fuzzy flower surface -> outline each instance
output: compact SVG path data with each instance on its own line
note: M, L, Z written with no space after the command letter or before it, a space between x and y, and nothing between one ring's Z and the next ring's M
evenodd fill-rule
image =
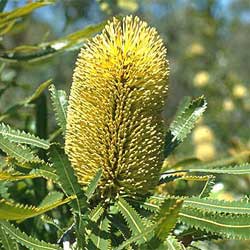
M169 73L168 62L166 58L166 49L156 30L148 26L146 22L141 21L138 17L127 16L120 20L115 18L107 24L101 34L96 36L86 44L79 54L74 72L67 115L66 144L65 148L80 184L85 185L92 179L98 169L102 168L103 173L99 188L104 196L110 196L118 193L143 194L153 189L159 180L160 170L163 162L164 132L163 120L161 115L167 94L167 81Z

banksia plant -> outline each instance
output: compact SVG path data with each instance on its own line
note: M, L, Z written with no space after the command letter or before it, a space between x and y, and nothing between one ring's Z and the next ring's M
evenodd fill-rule
M34 93L5 112L2 119L21 107L25 108L38 99L44 90L49 86L50 96L58 127L46 140L25 131L16 130L4 122L0 124L0 248L8 250L16 249L55 250L65 249L78 250L94 249L101 250L114 250L185 249L197 240L218 238L243 239L250 239L250 204L248 198L231 202L218 200L209 198L215 181L216 174L250 174L250 163L236 164L240 159L239 155L231 158L205 164L196 159L176 160L168 157L189 134L206 109L207 103L203 96L193 100L189 97L185 98L179 107L176 116L165 131L163 120L161 115L167 94L169 69L165 48L155 29L151 28L137 17L128 16L120 20L115 18L106 24L103 31L85 45L78 56L69 99L65 91L59 90L49 81L42 83ZM196 189L191 198L187 181L204 183L202 190ZM176 182L184 182L185 188L178 195L174 193ZM38 204L19 204L21 200L30 201ZM32 181L37 178L45 179L47 186L42 182ZM22 186L9 184L16 181L22 181ZM39 102L34 102L38 110L41 106ZM50 216L40 216L48 211ZM88 27L83 33L91 32ZM45 118L41 117L38 121L43 122ZM56 209L56 213L51 213L51 209ZM35 220L25 221L35 216ZM47 192L42 197L41 191ZM39 239L34 237L39 234Z
M81 51L77 60L69 101L67 117L66 144L65 148L80 183L85 186L101 167L103 172L100 188L104 196L111 196L120 193L144 194L153 189L159 180L160 171L163 161L164 134L163 121L161 115L166 97L168 84L167 83L169 71L166 56L166 48L155 29L151 28L137 17L128 16L120 20L115 18L107 24L101 34L93 38Z

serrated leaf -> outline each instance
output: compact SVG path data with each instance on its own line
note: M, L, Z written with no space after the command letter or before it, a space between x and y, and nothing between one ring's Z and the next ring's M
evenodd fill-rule
M104 211L103 205L104 204L100 203L90 212L89 217L93 222L97 222L102 215Z
M242 164L235 165L231 165L220 167L213 167L213 164L202 165L201 167L197 166L187 166L181 170L173 171L167 171L161 174L161 176L160 180L164 180L165 176L167 176L175 174L196 173L204 173L209 174L207 173L218 174L230 174L237 175L246 174L250 174L250 164L248 163L244 163ZM188 178L187 175L186 177L182 177L184 178Z
M56 173L55 173L51 170L47 169L43 168L45 169L40 168L42 169L32 169L30 173L30 175L36 176L37 177L35 178L40 177L47 179L51 179L53 182L58 183L59 183L59 179Z
M0 198L8 199L10 195L8 192L8 188L7 183L6 181L1 181L0 184Z
M199 209L188 207L183 207L179 215L179 221L185 224L190 227L201 230L205 231L205 232L221 236L225 238L232 239L238 239L243 240L250 239L250 215L242 214L237 215L222 213L207 212L207 211L203 209Z
M215 176L211 175L206 182L200 194L199 193L199 198L204 198L209 196L212 190L215 183Z
M28 249L39 250L57 250L61 249L59 246L44 242L45 241L40 241L36 239L29 236L23 232L18 228L9 223L10 222L0 220L0 225L3 230L13 239L22 245L28 248Z
M107 217L104 217L100 219L97 225L97 226L96 230L92 230L90 237L91 244L93 244L94 245L96 250L111 250L111 243L109 229L110 231L110 222Z
M248 163L245 163L237 165L232 165L219 168L191 168L186 170L189 172L195 172L206 173L223 174L232 174L236 175L243 174L250 174L250 164Z
M166 199L161 205L159 213L157 218L156 221L157 226L155 231L158 238L163 241L167 238L170 232L174 227L177 221L179 211L180 211L183 201L184 200L176 199Z
M74 199L76 198L73 196L71 196L65 199L56 200L55 202L48 204L42 207L38 207L30 206L26 205L16 204L12 202L4 200L4 199L0 200L0 220L4 219L5 220L22 220L36 216L44 213L64 204L68 203Z
M206 109L207 105L206 99L202 96L192 101L189 101L185 100L184 104L181 104L181 108L178 109L177 115L174 120L170 125L169 131L168 132L166 136L165 144L166 144L164 152L165 157L167 157L187 136L190 133L196 122L199 119Z
M140 216L132 206L126 201L121 197L119 197L119 199L117 202L117 206L122 215L126 221L131 231L133 236L139 235L139 234L143 235L143 231L145 230L145 226ZM143 237L138 243L140 243L148 241L148 238L144 236Z
M114 249L116 250L120 250L127 249L125 248L129 246L133 243L136 243L142 239L144 238L148 238L149 235L152 235L153 231L154 233L155 227L156 226L150 226L152 227L145 228L143 231L143 232L131 237L127 240L122 243L121 245Z
M159 184L167 183L170 182L174 181L183 177L185 177L186 173L185 171L181 172L179 171L177 172L176 170L176 174L174 171L173 173L169 172L162 173L159 180Z
M0 181L16 181L18 180L29 179L41 177L34 174L32 175L33 174L26 175L22 175L18 172L10 173L2 171L0 171Z
M77 239L77 244L79 248L83 248L84 240L85 235L83 233L88 222L87 198L80 185L78 182L73 170L67 157L62 149L55 145L50 147L49 157L51 162L56 170L57 175L61 186L64 192L68 195L73 195L76 199L72 202L70 204L73 209L76 225L75 224Z
M226 213L237 214L245 214L250 216L250 203L245 201L240 200L238 201L227 201L211 199L206 198L202 199L197 197L192 197L190 198L185 198L183 205L183 207L190 207L210 212Z
M165 242L165 244L167 248L167 250L185 250L185 248L183 244L177 240L174 236L170 235L171 236L168 236Z
M58 125L62 130L65 135L66 127L66 122L67 104L67 96L65 91L61 90L56 90L56 89L54 85L51 85L49 89L50 90L52 103Z
M57 202L63 199L63 195L64 197L63 193L57 191L53 191L49 193L42 201L38 207L40 208L52 205L53 204L56 202Z
M0 226L0 239L2 244L4 248L4 250L18 250L18 246L16 242L12 239L10 238L8 234L6 234L6 233Z
M27 133L23 131L12 129L9 125L2 123L0 123L0 134L1 134L9 140L13 142L19 143L22 144L26 144L37 147L45 149L48 149L49 147L49 142L36 136L29 133Z
M4 152L9 156L15 158L17 161L22 162L39 162L41 161L38 156L35 155L33 151L29 148L23 145L20 145L12 142L5 138L4 136L0 134L0 149Z

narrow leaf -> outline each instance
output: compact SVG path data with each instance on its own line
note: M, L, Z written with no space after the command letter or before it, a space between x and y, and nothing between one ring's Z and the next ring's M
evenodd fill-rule
M163 241L166 239L170 232L174 227L177 221L179 211L180 211L182 204L183 201L179 199L166 199L162 205L161 206L160 211L158 215L158 217L156 221L157 225L156 230L156 235L159 239Z
M27 133L23 131L12 129L10 126L3 123L0 123L0 134L1 134L9 140L13 142L19 143L22 144L26 144L37 147L45 149L48 149L49 147L49 142L36 136L29 133Z
M212 212L217 213L217 212L224 213L241 214L245 214L250 216L250 203L242 200L236 201L227 201L211 199L205 198L206 199L201 199L197 197L190 197L192 198L187 198L184 200L183 207L190 207L208 211L208 212Z
M166 140L165 144L166 144L164 153L166 158L179 144L179 143L183 141L191 131L195 124L198 119L199 119L206 109L207 105L206 99L202 96L201 97L196 99L192 101L187 101L190 99L185 99L184 103L182 103L177 113L177 115L173 122L170 124L170 128L166 136Z
M62 90L56 90L55 86L53 85L51 85L49 89L50 90L52 103L58 125L62 130L65 135L66 127L66 121L67 103L67 99L66 92Z
M55 145L52 145L50 149L50 159L52 164L56 171L58 178L59 176L59 181L62 187L62 188L67 195L75 195L77 198L75 202L73 204L74 208L80 215L81 213L81 208L85 206L86 204L86 197L82 189L82 188L78 182L73 170L67 157L62 149Z
M50 42L42 43L36 46L20 46L10 50L4 51L0 56L0 60L10 62L17 63L21 61L30 63L42 60L53 56L60 53L67 51L76 50L80 49L87 40L93 35L101 31L105 27L106 22L102 22L95 25L91 25L84 28L68 35L59 39Z
M26 179L29 179L41 177L42 176L34 175L36 174L31 175L33 174L26 175L22 175L19 173L18 172L10 173L4 171L0 171L0 181L14 181Z
M142 239L143 238L148 238L148 235L150 235L154 232L155 228L155 226L150 226L152 227L148 227L143 230L143 232L131 237L127 240L122 243L121 245L114 249L116 250L120 250L127 249L125 248L129 246L133 243L136 243Z
M23 232L18 228L6 221L1 221L0 219L0 225L2 229L3 230L13 239L15 240L22 245L28 248L28 249L39 250L57 250L61 249L60 247L49 243L43 242L45 241L40 241L36 239L29 236Z
M14 114L22 107L23 107L36 100L43 92L51 83L51 80L48 80L39 85L39 86L32 95L17 103L10 107L6 110L0 115L0 121L2 121L10 116Z
M92 195L95 191L101 178L102 174L102 169L99 169L94 177L90 182L85 192L85 196L86 195L88 199L90 199Z
M97 222L102 215L104 211L103 205L104 204L100 203L90 212L89 217L93 222Z
M56 191L52 191L54 192L50 192L43 200L40 204L39 207L40 208L44 207L49 206L63 199L63 195L64 197L63 193Z
M206 173L223 174L232 174L236 175L243 174L250 174L250 164L248 163L244 163L242 164L236 165L232 165L219 168L213 168L209 169L205 168L195 168L187 169L188 172L197 172Z
M123 216L127 223L131 231L134 236L138 234L142 234L143 235L143 231L145 230L145 226L141 218L132 206L128 203L122 198L120 197L117 203L117 206L119 210ZM148 240L147 237L143 236L143 237L142 240L146 242Z
M13 26L17 20L29 14L34 10L36 9L52 3L52 1L41 1L43 2L38 2L30 3L22 7L17 8L13 10L14 11L0 13L0 35L3 35L9 31L11 29L7 29L8 25L9 27L11 23L12 27ZM6 0L2 0L0 4L0 12L1 12L5 5L7 1Z
M18 250L18 246L16 242L12 239L9 236L0 226L0 240L4 248L4 250Z
M0 133L0 149L4 152L9 156L15 158L17 161L22 162L37 162L41 161L38 156L35 155L33 151L29 148L24 146L25 145L20 145L12 142L7 139L2 135Z
M183 244L177 240L174 236L170 235L171 236L168 236L165 242L165 244L167 248L167 250L185 250L185 248Z
M202 209L198 209L191 207L183 207L179 215L179 221L189 226L199 230L203 230L204 232L221 236L225 238L245 240L250 238L250 214L246 215L247 214L241 214L237 215L222 213L207 212L206 210Z
M44 213L64 204L68 203L74 199L76 198L73 196L71 196L65 199L56 200L52 203L46 205L42 207L38 207L30 206L26 205L16 204L12 202L4 200L4 199L0 200L0 220L4 219L5 220L22 220L36 216Z
M97 250L107 250L111 249L111 243L109 230L110 228L110 221L105 217L104 217L100 219L97 225L97 230L91 232L90 238L91 244L94 244Z

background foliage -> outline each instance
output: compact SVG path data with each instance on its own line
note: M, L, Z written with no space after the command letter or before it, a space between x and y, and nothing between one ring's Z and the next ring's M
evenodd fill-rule
M250 107L249 75L250 59L249 45L250 33L250 3L246 0L203 0L199 1L171 0L101 0L97 1L89 0L63 0L52 4L48 1L42 1L38 4L31 7L27 13L22 12L7 18L0 13L0 120L22 130L33 133L44 139L52 138L57 135L56 123L52 116L52 108L48 101L49 92L34 91L42 82L45 89L48 79L53 79L53 83L57 89L64 89L68 94L71 83L72 72L77 53L84 42L103 27L105 20L114 15L123 15L132 13L141 17L151 25L157 28L167 45L171 71L169 96L165 111L166 125L171 122L176 111L177 105L184 96L190 96L197 97L204 94L208 103L208 109L193 132L190 140L186 140L165 164L179 162L186 157L193 161L196 157L205 161L218 160L225 158L229 161L240 163L249 159L250 147L249 131L250 121L249 117ZM9 184L11 189L19 191L12 198L22 203L35 204L47 195L48 190L53 189L52 184L39 179L32 181L21 181ZM248 176L242 177L218 177L213 194L216 198L229 200L242 198L249 193L250 180ZM215 241L211 243L203 242L203 249L246 249L247 244L234 241L226 242ZM0 10L5 13L32 1L1 0L0 5ZM176 192L181 195L195 183L183 181L172 187L172 191L163 186L161 191ZM40 223L40 233L36 236L41 239L52 241L46 233L46 229ZM67 224L60 216L68 217L67 210L61 207L58 219ZM25 222L22 226L31 234L35 233ZM39 153L41 158L48 158L41 149ZM29 191L34 187L44 187L37 191ZM59 93L59 99L64 94Z

